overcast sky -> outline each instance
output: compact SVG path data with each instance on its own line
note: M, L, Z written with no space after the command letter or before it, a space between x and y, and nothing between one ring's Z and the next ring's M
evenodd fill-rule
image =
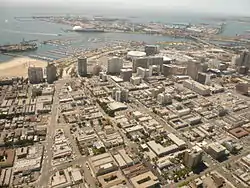
M0 6L15 6L19 5L24 6L44 5L49 6L67 6L71 8L74 7L80 8L79 7L85 8L88 7L103 7L103 9L108 9L106 8L115 9L113 8L122 9L140 9L155 10L178 11L194 12L215 13L219 13L231 15L243 15L250 16L250 0L0 0Z

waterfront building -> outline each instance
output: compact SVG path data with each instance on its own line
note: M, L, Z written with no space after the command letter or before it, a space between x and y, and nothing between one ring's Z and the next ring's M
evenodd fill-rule
M85 57L80 57L79 59L78 57L77 67L77 71L79 76L84 77L82 76L87 76L87 58Z
M56 64L50 63L49 62L46 68L46 71L47 81L50 85L51 84L57 79L57 69L55 65Z
M38 84L43 82L43 68L41 67L29 67L28 70L28 78L30 83L33 84Z

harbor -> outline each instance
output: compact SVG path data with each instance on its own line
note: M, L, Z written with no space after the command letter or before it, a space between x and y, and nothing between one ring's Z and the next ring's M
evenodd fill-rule
M174 44L179 44L180 48L182 43L186 43L187 41L191 41L201 45L206 44L213 46L219 46L225 49L238 50L244 45L249 43L247 29L245 29L243 34L231 36L222 35L229 27L225 21L212 24L208 24L203 22L193 24L189 22L177 23L179 22L167 23L161 22L135 23L129 19L110 19L103 17L96 17L92 18L65 16L37 16L23 17L15 17L15 22L22 25L28 25L32 24L36 25L42 23L47 26L42 30L31 32L26 31L21 33L26 33L25 38L29 39L29 43L18 43L10 45L3 45L2 54L0 58L0 61L4 61L7 59L20 56L26 56L37 59L51 62L60 60L69 57L74 57L85 52L94 51L99 48L106 49L116 46L125 46L139 43L144 44L158 44L170 47ZM50 26L56 27L55 31L45 29ZM237 48L233 47L233 44L237 44ZM37 38L39 40L31 40Z

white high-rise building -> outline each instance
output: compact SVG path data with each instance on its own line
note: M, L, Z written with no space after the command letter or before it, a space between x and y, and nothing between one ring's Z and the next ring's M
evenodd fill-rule
M78 57L77 67L77 71L79 76L87 76L87 58L85 57L80 57L79 59Z
M28 70L28 78L30 83L33 84L38 84L43 82L43 68L41 67L29 67Z
M123 59L122 59L118 57L113 57L109 59L108 62L107 73L114 74L120 73L123 66Z

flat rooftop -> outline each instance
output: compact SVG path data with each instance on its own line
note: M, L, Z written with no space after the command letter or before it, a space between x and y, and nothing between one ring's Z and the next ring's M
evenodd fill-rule
M144 173L139 175L132 178L130 178L131 183L132 183L135 188L149 188L155 186L159 184L159 181L157 177L150 171Z

